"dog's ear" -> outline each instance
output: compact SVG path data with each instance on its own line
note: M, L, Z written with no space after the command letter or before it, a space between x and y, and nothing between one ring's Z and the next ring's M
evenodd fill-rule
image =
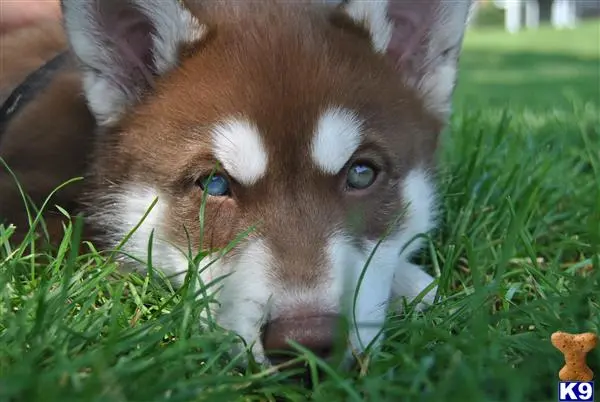
M457 66L472 0L347 0L340 6L342 11L368 31L375 49L379 52L386 54L402 74L407 84L415 88L425 102L428 109L442 118L446 118L450 110L452 94L455 86Z
M200 41L206 33L206 29L178 0L62 0L62 8L65 27L72 50L79 60L83 71L83 85L88 104L100 125L109 125L119 120L125 110L142 96L143 92L151 87L153 77L166 73L177 64L180 45Z

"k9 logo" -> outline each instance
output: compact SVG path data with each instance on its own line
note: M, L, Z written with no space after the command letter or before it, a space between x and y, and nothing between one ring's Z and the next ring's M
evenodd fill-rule
M594 402L594 382L559 382L559 393L558 400L559 402L568 401L581 401Z

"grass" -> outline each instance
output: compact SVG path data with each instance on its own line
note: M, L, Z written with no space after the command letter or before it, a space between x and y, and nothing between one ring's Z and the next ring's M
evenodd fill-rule
M546 25L535 31L523 31L514 35L510 35L499 29L481 29L470 32L466 38L466 51L461 59L461 72L456 95L457 107L472 110L474 105L501 108L508 106L512 111L526 108L537 111L552 109L570 112L572 102L592 100L599 103L600 73L600 23L597 19L583 22L576 30L555 30Z
M174 293L155 276L126 275L92 249L81 256L69 243L77 243L77 227L71 227L60 250L44 259L24 245L12 249L7 242L11 229L0 230L0 401L266 401L271 400L314 401L556 401L557 372L563 365L562 355L548 341L552 331L600 331L600 127L597 77L588 65L599 57L588 43L597 23L563 35L545 30L514 37L491 31L472 32L467 40L456 112L441 146L439 182L443 196L443 223L418 258L440 276L440 293L445 299L423 314L409 313L389 320L384 348L364 361L359 371L334 370L308 390L284 380L285 374L264 372L253 366L245 370L236 369L226 350L236 338L216 328L203 331L198 327L198 316L206 303L193 303L187 288ZM600 347L587 356L591 368L600 374ZM563 73L571 68L588 72L580 78ZM568 99L561 88L569 88L579 97Z

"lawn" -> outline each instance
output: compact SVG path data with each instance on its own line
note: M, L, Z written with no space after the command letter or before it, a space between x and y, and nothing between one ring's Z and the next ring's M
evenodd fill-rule
M363 360L360 369L348 372L330 368L327 375L307 390L284 379L287 374L264 372L254 366L241 371L226 354L233 336L214 328L202 332L196 323L205 303L193 303L185 289L174 293L154 278L116 273L116 266L92 250L81 256L68 243L78 240L67 235L62 248L48 259L32 254L30 247L9 247L7 230L0 231L0 401L141 401L266 401L271 400L314 401L556 401L557 374L563 363L562 356L548 341L557 329L570 332L600 331L600 135L598 67L598 21L571 32L554 32L547 29L511 36L498 31L472 31L467 38L454 118L441 143L439 181L443 197L443 223L418 258L439 276L441 302L421 315L411 311L389 320L384 348ZM600 374L600 346L587 357L591 368Z
M513 110L524 108L539 111L557 109L570 111L572 102L595 100L599 104L600 78L600 22L597 20L585 21L577 30L556 30L544 25L537 31L523 31L515 35L509 35L498 29L479 29L468 33L465 42L467 50L461 58L460 84L457 88L456 97L458 107L473 109L473 105L483 105L501 108L508 106Z

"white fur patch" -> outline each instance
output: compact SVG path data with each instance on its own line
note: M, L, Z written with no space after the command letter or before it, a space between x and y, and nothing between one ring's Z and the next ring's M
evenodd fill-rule
M111 209L103 211L97 211L89 216L98 226L107 228L107 234L113 246L116 246L132 232L131 236L121 249L126 255L141 261L141 265L135 264L137 269L145 271L150 260L154 268L162 271L177 288L182 285L189 266L187 255L187 247L182 249L175 246L164 233L165 220L167 217L168 203L158 191L146 186L131 185L107 197ZM212 263L208 268L204 269L216 257L212 255L201 260L198 268L201 272L201 280L207 284L221 274L220 262ZM153 236L152 255L148 254L151 235ZM122 261L131 263L127 257L123 255ZM157 203L150 209L155 199ZM134 231L136 225L140 226Z
M104 226L107 230L108 239L114 248L139 225L122 248L123 254L118 258L123 262L141 272L147 271L148 264L151 260L153 268L165 274L176 288L182 285L190 266L187 247L176 247L168 238L164 231L165 221L169 206L167 200L156 190L146 186L130 185L116 192L106 196L105 204L111 207L106 210L96 210L90 217L99 227ZM222 283L211 283L232 271L233 267L229 266L222 257L221 251L203 257L197 267L199 278L204 286L209 286L206 296L218 295L221 290ZM253 283L257 283L263 271L243 266L242 274L225 280L229 283L221 295L225 303L241 295L240 288L249 285L246 289L251 292ZM224 322L238 322L231 329L247 336L252 331L247 328L246 321L254 316L252 308L244 308L246 300L236 305L232 311L238 311L241 315L231 318L226 312ZM243 253L242 262L263 261L258 258L260 243L249 248ZM213 303L210 307L212 317L216 315L216 308ZM150 240L153 234L151 257L148 253ZM208 311L204 310L201 313L203 319L208 319ZM250 277L244 277L238 282L239 277L250 271ZM267 292L264 286L259 290ZM199 297L203 297L205 293L199 293ZM149 210L156 199L156 204Z
M263 346L260 340L261 329L268 316L269 310L268 303L274 288L269 281L267 272L272 264L272 255L265 242L259 239L253 239L223 266L223 271L231 274L223 282L223 286L218 298L221 307L217 312L217 321L221 326L234 332L243 338L247 345L251 347L254 358L259 362L266 363Z
M327 254L332 265L331 269L334 289L339 289L337 295L341 304L342 312L350 321L350 341L353 348L358 351L363 351L367 345L374 341L383 327L391 290L391 284L396 266L398 262L398 247L382 245L374 255L369 266L365 269L373 244L369 244L366 250L361 250L351 243L351 239L339 234L330 239L327 249ZM359 287L360 278L364 268L364 275ZM352 303L357 294L356 304Z
M213 129L213 146L215 155L230 175L243 185L251 185L255 183L264 176L267 170L268 160L268 155L258 130L254 125L249 122L244 120L232 119L218 125Z
M260 341L260 331L269 313L268 303L273 287L268 280L268 270L272 263L272 255L265 243L259 239L249 239L246 244L241 244L235 254L221 259L221 251L205 257L199 263L200 280L206 285L214 281L220 280L209 288L208 293L216 297L219 306L211 305L211 314L222 327L238 334L248 345L252 345L252 351L256 360L265 363L263 347ZM146 217L121 250L127 255L121 257L122 262L132 263L128 256L141 261L141 264L133 262L133 267L145 272L148 259L148 245L153 232L152 255L152 265L168 276L176 287L180 287L190 266L186 257L187 249L181 250L170 243L164 230L169 205L168 200L157 190L146 186L130 185L113 191L97 204L107 206L103 209L97 207L89 217L96 224L109 230L108 239L113 246L117 245ZM158 199L151 211L147 214L155 199ZM205 320L208 312L202 311L202 315ZM241 352L236 346L234 353Z
M408 205L407 227L409 227L411 232L418 233L424 233L432 229L436 220L436 196L435 189L426 171L421 168L416 168L409 172L404 180L402 188L402 196L404 200Z
M337 174L343 168L359 146L361 141L361 122L355 113L346 109L338 108L334 108L326 111L319 120L316 132L312 142L311 155L313 162L324 172L330 174Z
M181 284L188 269L188 262L184 253L171 244L164 236L163 229L168 207L167 202L158 191L149 187L136 185L130 185L105 196L105 200L99 200L99 205L108 205L104 211L98 207L90 213L89 219L100 227L106 228L108 238L114 248L122 241L139 225L125 244L122 249L125 254L141 261L143 265L135 265L145 271L150 260L148 253L150 237L153 232L152 254L151 258L152 266L162 271L176 284ZM150 211L153 201L158 201ZM123 261L130 261L124 255Z
M398 240L405 247L402 256L401 262L397 267L395 274L393 286L393 293L396 298L406 297L409 302L420 294L423 290L431 284L433 278L408 260L415 251L421 247L423 243L422 239L414 237L420 234L426 234L435 227L437 216L437 204L435 188L425 171L421 167L411 171L404 180L402 191L402 197L407 206L403 229ZM425 295L419 307L423 307L433 302L437 286Z

